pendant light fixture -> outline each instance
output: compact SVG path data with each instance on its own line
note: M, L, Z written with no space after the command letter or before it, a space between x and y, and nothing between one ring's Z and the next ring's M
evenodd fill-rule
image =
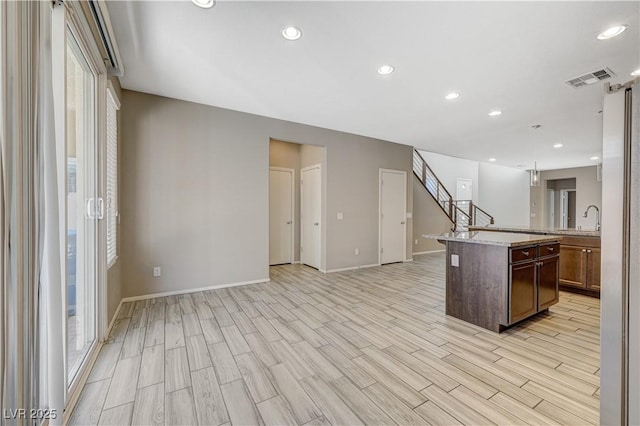
M541 185L541 181L540 170L537 169L537 162L535 159L536 158L535 151L535 140L534 142L534 167L530 172L530 186L533 187L538 187ZM535 124L531 126L531 127L536 130L540 128L542 126L539 124Z

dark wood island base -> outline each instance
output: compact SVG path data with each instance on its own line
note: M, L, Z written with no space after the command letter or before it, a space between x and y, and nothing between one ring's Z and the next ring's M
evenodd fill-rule
M436 238L446 245L446 314L495 332L500 333L507 328L548 308L558 302L559 266L559 240L563 237L533 235L507 234L492 232L465 232L444 234L437 236L424 236L428 238Z

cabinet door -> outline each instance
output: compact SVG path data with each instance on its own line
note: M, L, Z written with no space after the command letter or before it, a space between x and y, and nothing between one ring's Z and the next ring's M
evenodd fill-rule
M538 311L546 309L550 306L558 302L559 298L558 284L559 280L559 257L555 256L543 260L538 263L539 267L538 272Z
M509 323L511 324L532 315L537 312L537 267L535 261L518 264L511 264L510 269L509 313Z
M577 287L586 288L586 247L560 245L560 283L564 285L568 285Z
M587 251L587 276L586 283L588 289L596 290L600 291L600 279L601 273L600 269L601 263L601 250L598 248L588 248Z

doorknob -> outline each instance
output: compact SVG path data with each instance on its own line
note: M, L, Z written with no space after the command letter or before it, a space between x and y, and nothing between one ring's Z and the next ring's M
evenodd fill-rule
M285 223L290 224L292 223L292 221L288 221Z
M318 226L319 224L320 223L316 222L315 221L314 226Z
M405 222L406 221L401 221L401 225L402 223L404 226Z

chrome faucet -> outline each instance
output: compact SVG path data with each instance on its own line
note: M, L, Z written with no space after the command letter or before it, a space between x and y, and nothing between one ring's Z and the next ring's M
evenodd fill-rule
M598 207L594 205L589 205L586 209L583 216L585 218L587 218L589 210L594 207L596 211L596 231L600 231L601 226L600 217L600 212Z

